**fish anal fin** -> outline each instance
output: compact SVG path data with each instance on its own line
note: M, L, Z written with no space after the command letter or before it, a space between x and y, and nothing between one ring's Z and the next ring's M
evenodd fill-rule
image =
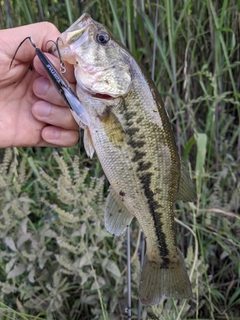
M120 236L131 222L133 218L133 216L128 210L123 203L121 197L118 196L112 188L111 186L110 188L110 192L107 198L104 217L105 222L105 226L108 232L115 235Z
M87 154L90 158L92 158L95 150L94 147L90 132L88 127L86 127L84 131L84 144L85 150Z
M176 201L177 200L181 200L189 202L194 202L197 198L194 185L189 175L188 171L185 166L181 163L181 172L180 179L179 188Z
M173 262L171 262L168 268L161 267L163 261L150 261L146 253L145 258L142 268L140 284L139 291L139 297L141 301L144 305L157 305L163 298L168 297L172 297L178 299L186 299L192 297L191 285L189 279L186 269L184 260L182 254L178 249L177 259Z

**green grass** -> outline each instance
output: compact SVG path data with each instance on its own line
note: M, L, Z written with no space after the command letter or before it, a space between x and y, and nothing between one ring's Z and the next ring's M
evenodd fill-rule
M153 308L143 308L142 319L240 319L240 212L239 207L240 197L239 172L240 140L239 124L240 114L240 53L239 0L163 1L122 1L100 0L79 2L71 1L40 1L0 0L0 28L6 28L43 20L51 21L63 32L82 12L89 12L93 18L106 25L132 51L134 55L146 68L158 87L174 125L178 150L191 173L197 189L198 201L190 205L180 202L176 204L176 225L179 246L185 254L193 289L193 299L184 301L166 299ZM102 218L103 199L102 192L108 188L99 179L104 174L96 158L91 161L87 159L81 142L79 147L60 150L33 148L7 150L0 167L1 175L4 179L0 181L0 302L0 313L3 319L70 319L105 319L124 319L126 303L126 258L125 237L114 238L105 231ZM140 267L137 257L132 262L133 274L132 284L133 320L137 313L137 298ZM138 224L133 222L131 236L132 254L137 246ZM67 192L60 188L63 183ZM63 156L56 155L55 150Z

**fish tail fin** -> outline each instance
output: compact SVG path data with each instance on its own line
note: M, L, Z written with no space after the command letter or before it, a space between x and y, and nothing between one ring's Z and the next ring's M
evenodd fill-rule
M150 261L146 253L145 258L142 268L140 284L139 291L139 297L141 302L146 305L155 305L159 303L162 298L167 297L172 297L178 299L184 299L192 297L191 285L187 272L184 260L180 250L178 250L178 257L175 262L170 262L169 267L167 268L162 267L162 261Z

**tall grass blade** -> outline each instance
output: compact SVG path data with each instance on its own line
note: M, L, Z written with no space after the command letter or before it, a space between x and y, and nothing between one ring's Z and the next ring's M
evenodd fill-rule
M67 12L68 19L69 23L70 26L73 22L71 7L69 0L65 0L65 4Z
M197 150L196 169L196 184L197 194L199 195L201 194L202 182L204 174L205 163L207 147L207 135L203 133L198 133L196 138L197 146Z
M31 13L31 7L29 6L27 1L25 0L21 3L18 3L19 7L21 8L21 12L26 22L29 24L33 23L33 19Z
M172 72L167 58L166 53L161 42L159 38L156 39L156 44L159 51L164 64L164 66L166 69L170 80L172 81ZM143 12L142 14L144 21L146 24L147 29L152 39L154 39L154 28L153 24L147 15Z
M175 46L175 42L173 36L174 25L173 10L173 4L172 0L166 0L166 4L167 22L168 35L170 48L171 65L172 73L172 79L174 95L174 101L176 120L176 130L177 140L178 152L180 156L181 154L180 137L180 133L179 112L179 103L177 86L176 67Z
M42 2L41 0L37 0L38 9L39 15L39 19L40 21L44 21L44 15L43 11Z
M155 21L154 26L155 24L154 29L154 38L153 51L152 66L151 77L154 82L155 69L156 57L156 43L157 35L158 21L159 5L159 0L157 0L156 4Z
M10 1L8 0L4 0L4 3L6 15L5 14L6 20L6 26L7 28L11 28L13 26L11 12L11 8Z
M114 23L116 24L118 32L119 39L123 44L124 42L124 38L121 26L120 25L119 16L118 16L116 8L114 3L112 0L108 0L111 8L114 19Z

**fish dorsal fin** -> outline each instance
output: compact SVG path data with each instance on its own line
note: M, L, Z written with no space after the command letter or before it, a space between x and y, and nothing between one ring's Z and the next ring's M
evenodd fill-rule
M110 192L107 198L106 203L104 219L105 221L105 226L108 232L115 235L120 236L131 222L134 216L130 213L123 203L121 197L116 194L114 190L110 186Z
M188 171L185 166L181 162L181 172L180 179L179 188L177 196L177 200L181 200L189 202L192 202L196 200L197 196L196 194L194 185L189 175Z
M86 127L84 131L84 144L85 150L87 154L90 158L92 158L95 150L94 147L91 136L90 132L88 127Z

